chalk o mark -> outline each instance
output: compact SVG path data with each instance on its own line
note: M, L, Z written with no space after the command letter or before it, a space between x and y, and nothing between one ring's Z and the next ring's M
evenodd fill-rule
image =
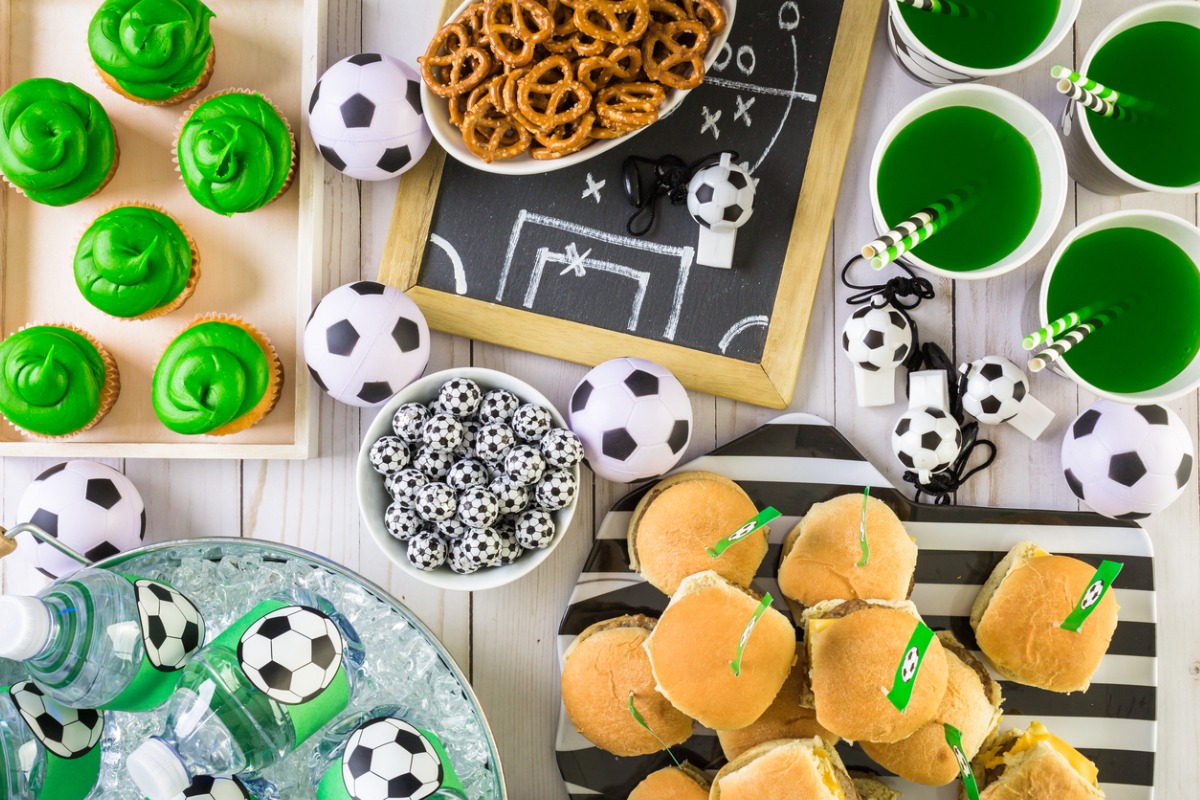
M752 75L756 67L756 55L751 47L747 45L740 46L737 52L736 61L739 71L746 76Z
M769 318L765 315L753 315L740 320L732 325L720 340L718 345L722 355L726 352L733 339L744 331L754 327L769 327Z
M797 4L794 0L787 0L780 8L778 15L778 20L780 28L785 31L795 31L799 26L801 19L800 11Z
M444 251L450 259L453 271L456 294L465 295L468 289L463 261L457 251L447 240L436 234L430 234L430 242Z
M725 70L729 65L733 59L734 55L730 44L727 41L722 47L709 72L720 72Z

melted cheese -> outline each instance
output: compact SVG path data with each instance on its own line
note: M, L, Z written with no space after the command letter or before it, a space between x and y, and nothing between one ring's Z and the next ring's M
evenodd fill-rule
M808 624L810 633L818 633L822 631L838 621L838 619L830 618L828 619L817 619L809 620Z
M1041 742L1045 742L1062 755L1076 772L1093 786L1097 786L1098 770L1093 763L1066 742L1050 733L1041 722L1033 722L1025 733L1020 737L1000 756L998 748L990 750L980 755L984 767L990 769L1010 761L1012 757L1028 751Z
M1032 557L1033 558L1047 557L1052 555L1039 547L1034 549L1035 551Z
M814 754L817 755L822 782L836 800L845 800L845 795L835 774L834 769L829 760L829 754L819 748L814 748ZM836 620L826 620L832 622Z

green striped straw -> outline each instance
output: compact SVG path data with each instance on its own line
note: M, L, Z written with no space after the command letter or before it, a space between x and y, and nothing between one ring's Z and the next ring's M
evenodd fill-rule
M941 230L960 214L966 203L966 194L951 193L943 200L933 204L863 248L864 258L869 247L875 253L870 258L871 267L876 270L880 270ZM926 223L908 233L903 233L903 226L921 218L930 212L934 212Z
M1120 304L1097 314L1093 317L1071 329L1036 356L1030 360L1028 366L1031 372L1039 372L1055 362L1097 330L1109 324L1122 313L1124 309Z
M977 19L981 16L979 11L972 6L958 3L947 0L898 0L902 3L923 11L973 19Z
M1121 120L1134 118L1134 113L1126 107L1118 105L1111 101L1103 99L1079 85L1063 79L1057 83L1056 88L1060 93L1077 102L1085 108L1102 116L1114 118Z
M1102 307L1094 305L1088 305L1052 321L1045 326L1025 336L1022 342L1023 349L1031 350L1040 345L1052 342L1057 337L1080 324L1083 320L1091 318L1102 311Z
M891 229L863 247L861 251L864 258L871 259L885 252L891 247L896 245L907 236L914 234L920 229L931 224L935 220L942 216L948 215L954 208L956 203L962 203L960 196L951 194L946 200L940 200L921 210L911 217L898 224Z
M1055 65L1051 71L1052 77L1057 80L1063 80L1078 86L1103 100L1116 104L1121 98L1120 92L1105 86L1061 65Z

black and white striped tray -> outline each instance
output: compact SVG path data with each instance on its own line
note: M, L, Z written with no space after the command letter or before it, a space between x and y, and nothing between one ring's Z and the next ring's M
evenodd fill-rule
M1004 728L1025 727L1035 718L1073 744L1098 765L1102 787L1110 800L1150 800L1153 796L1154 758L1156 746L1156 609L1151 541L1140 526L1087 513L936 506L915 503L895 488L829 423L811 415L789 414L680 468L709 470L736 479L760 509L771 504L784 515L771 525L771 545L754 585L775 595L777 607L787 615L775 578L782 539L813 503L870 486L872 495L892 505L920 547L913 600L933 629L948 629L973 650L975 646L967 615L978 589L1008 549L1027 538L1054 553L1071 554L1095 565L1105 558L1125 563L1116 584L1121 616L1111 646L1087 692L1063 696L1004 681ZM625 528L644 487L617 502L604 519L562 621L558 641L560 657L578 633L592 623L626 613L661 614L668 599L629 570ZM630 758L615 757L589 744L561 711L555 750L560 770L572 800L623 800L644 775L670 763L666 753ZM699 727L697 735L673 750L677 757L713 769L724 763L715 733ZM908 800L951 800L957 797L957 785L935 789L909 784L892 777L887 781ZM860 750L842 745L840 750L848 765L879 770Z

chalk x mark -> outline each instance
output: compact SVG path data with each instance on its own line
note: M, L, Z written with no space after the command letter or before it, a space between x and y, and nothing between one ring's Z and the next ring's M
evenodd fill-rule
M591 247L581 255L578 252L576 244L573 242L567 245L564 256L568 259L567 265L559 274L564 275L569 272L573 272L577 277L584 277L586 273L584 262L592 252Z
M457 251L447 240L436 234L430 234L430 242L444 251L450 259L453 272L456 295L465 295L468 290L464 266L461 258Z
M598 205L601 201L601 197L600 190L604 188L607 182L606 180L596 181L591 173L587 173L586 180L588 187L581 195L581 199L586 199L590 196L594 196L595 200Z
M564 274L572 269L577 264L579 269L578 276L587 275L586 270L594 270L622 276L634 280L637 285L626 327L629 332L636 332L640 317L640 312L646 293L651 273L606 261L587 259L587 252L582 256L571 252L575 244L570 244L565 253L552 253L547 247L538 248L535 264L523 302L524 308L532 308L537 294L546 264L565 264L569 265L559 274Z
M758 98L752 96L747 102L740 93L736 98L737 109L735 113L734 120L743 119L747 127L752 126L752 120L748 112Z
M755 327L769 327L769 318L764 315L755 315L744 318L732 325L719 341L719 348L721 353L724 354L734 338L746 330Z
M700 130L701 135L711 130L715 139L719 139L720 135L720 130L716 124L722 115L722 111L718 109L714 114L707 106L702 106L701 110L704 120L703 124Z

